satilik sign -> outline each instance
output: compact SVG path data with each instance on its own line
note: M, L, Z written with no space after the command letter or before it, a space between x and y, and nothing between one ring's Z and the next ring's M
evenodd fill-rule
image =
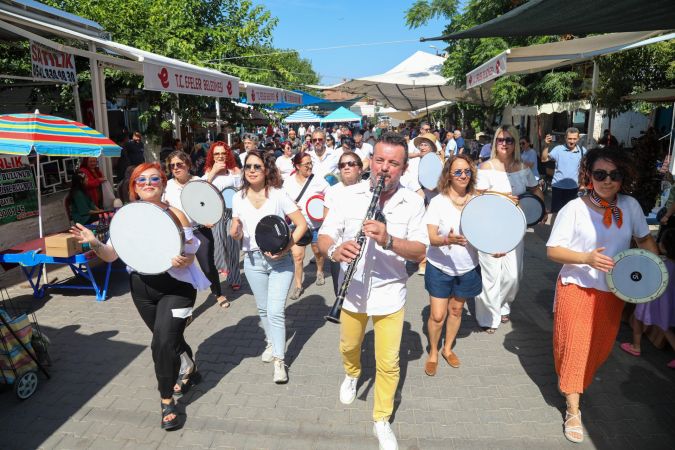
M31 41L30 44L30 51L32 71L33 78L37 80L51 80L63 83L73 84L77 83L77 79L74 55L49 48Z
M0 225L32 217L37 216L39 212L38 207L36 186L33 171L26 156L5 156L0 158Z

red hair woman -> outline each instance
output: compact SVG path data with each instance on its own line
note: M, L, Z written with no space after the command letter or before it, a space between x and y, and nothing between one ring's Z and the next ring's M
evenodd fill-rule
M98 162L96 157L83 157L78 170L84 177L83 183L85 192L87 195L98 208L102 208L102 198L101 185L107 180L98 167Z

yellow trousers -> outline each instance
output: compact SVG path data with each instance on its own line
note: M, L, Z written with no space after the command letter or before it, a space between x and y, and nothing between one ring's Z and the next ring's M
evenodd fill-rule
M374 421L388 420L393 411L395 394L400 378L399 356L403 327L405 307L389 315L372 316L374 329L374 336L376 367L375 388L373 417ZM353 313L342 309L341 315L340 338L340 349L345 370L349 376L359 378L361 371L361 346L364 338L368 317L366 313Z

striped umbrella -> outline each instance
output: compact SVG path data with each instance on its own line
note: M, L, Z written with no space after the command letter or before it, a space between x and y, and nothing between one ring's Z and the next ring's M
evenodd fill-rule
M37 156L37 189L39 217L39 235L43 237L41 209L40 155L80 157L119 156L121 148L108 138L99 132L81 123L67 119L41 114L36 109L35 113L0 115L0 154L28 155L34 150Z

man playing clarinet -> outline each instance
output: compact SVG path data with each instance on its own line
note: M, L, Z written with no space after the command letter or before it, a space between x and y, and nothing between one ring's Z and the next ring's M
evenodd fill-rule
M374 422L373 431L379 441L380 449L398 449L397 441L388 421L393 411L395 395L399 380L399 356L404 318L407 274L404 261L421 261L429 244L428 236L423 217L425 211L423 199L413 192L402 187L398 181L408 165L407 142L400 134L385 133L375 145L371 166L370 184L360 183L343 189L334 200L335 207L330 209L319 232L319 249L331 260L341 263L340 282L346 293L340 316L340 349L346 374L339 391L340 402L350 404L355 400L357 384L361 371L361 347L368 319L372 318L374 326L376 370L373 418ZM384 185L376 202L371 201L380 190L375 189L380 177L384 177ZM360 247L355 238L362 231L366 237ZM349 264L355 261L356 266L353 272L349 270ZM364 220L364 218L376 217L382 220ZM345 279L345 273L354 275Z

